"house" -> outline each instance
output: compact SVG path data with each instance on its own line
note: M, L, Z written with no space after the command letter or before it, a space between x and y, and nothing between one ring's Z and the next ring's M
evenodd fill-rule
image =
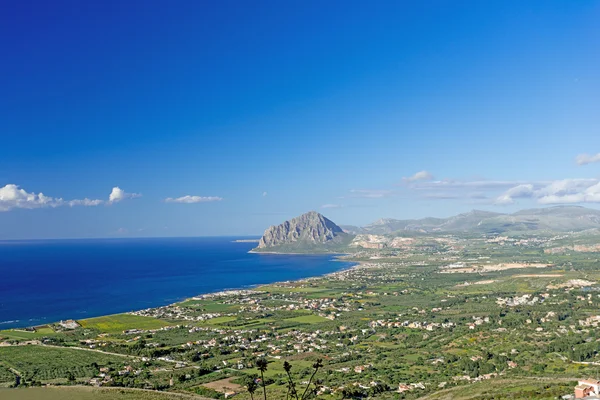
M79 323L73 320L69 320L63 321L61 320L58 324L65 329L76 329L81 326L80 325Z
M600 381L596 380L583 380L578 382L578 384L575 388L575 398L586 398L593 395L600 395Z
M412 387L406 384L401 384L403 383L399 384L398 392L401 393L408 391L409 391L413 388Z

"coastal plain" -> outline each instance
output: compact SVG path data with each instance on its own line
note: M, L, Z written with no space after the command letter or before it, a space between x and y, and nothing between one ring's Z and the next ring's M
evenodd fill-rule
M200 295L172 305L104 317L57 323L30 329L0 331L0 385L34 395L66 386L73 390L81 386L91 398L103 398L103 390L124 389L113 392L114 398L137 399L130 388L154 392L139 392L143 396L186 395L191 397L251 399L244 385L247 376L259 377L256 361L264 357L269 363L264 378L271 397L286 398L285 360L292 364L292 374L299 383L306 382L317 359L324 360L314 388L319 398L332 399L370 397L385 399L548 399L570 394L579 379L597 375L599 365L600 277L598 254L589 246L600 241L600 233L594 230L575 233L533 233L499 234L419 233L410 235L410 240L396 240L394 246L352 246L341 259L355 263L354 267L319 277L269 284L253 288ZM388 239L382 235L361 240L371 243Z

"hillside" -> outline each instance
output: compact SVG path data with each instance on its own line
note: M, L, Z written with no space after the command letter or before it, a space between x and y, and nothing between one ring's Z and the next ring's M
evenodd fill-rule
M278 225L269 227L264 233L259 242L259 245L252 251L259 252L316 252L333 251L349 243L351 236L343 231L339 226L319 213L312 211Z
M557 206L547 208L523 210L510 214L506 214L477 210L447 218L428 218L409 220L399 220L387 218L378 220L363 227L343 226L348 232L358 234L390 234L408 231L427 232L457 232L496 233L520 231L546 231L557 232L580 231L591 229L600 228L600 211L578 206Z

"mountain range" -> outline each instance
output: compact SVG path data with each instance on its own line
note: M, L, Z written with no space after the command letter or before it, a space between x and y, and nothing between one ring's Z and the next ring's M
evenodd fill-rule
M554 207L522 210L511 214L507 214L477 210L472 211L447 218L434 218L430 217L421 219L400 220L387 218L378 220L363 227L341 225L345 232L352 234L391 234L406 231L429 232L462 232L485 233L499 233L521 231L551 231L556 232L581 231L589 229L600 228L600 211L579 206L556 206Z
M496 234L512 232L516 233L585 231L591 229L600 229L600 211L578 206L556 206L554 207L524 210L508 214L476 210L446 218L429 218L402 220L388 218L380 219L363 227L345 225L339 226L319 213L312 211L278 225L272 226L266 230L254 252L275 252L290 253L327 252L344 251L357 234L389 235L393 236L409 233L481 233Z

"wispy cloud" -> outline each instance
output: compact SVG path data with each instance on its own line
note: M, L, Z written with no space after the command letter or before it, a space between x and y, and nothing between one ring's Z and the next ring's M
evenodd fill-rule
M490 200L498 197L502 192L520 185L530 183L525 181L493 180L478 179L470 180L442 179L444 180L418 181L412 181L406 186L407 190L415 196L427 199L436 200L466 200L470 202L475 201L481 203L482 201L491 203L504 204L508 204L508 200L504 200L504 203L500 199ZM536 185L540 187L548 182L535 182Z
M188 195L177 198L166 198L164 202L170 203L174 203L191 204L196 203L211 202L222 201L223 198L215 196L195 196Z
M422 182L411 185L411 188L417 190L463 189L474 190L489 190L509 188L522 183L528 183L526 182L503 180L457 180L445 179L447 180L442 180L427 182Z
M343 208L344 206L340 204L325 204L321 206L321 208L326 209L332 209L339 208Z
M268 194L269 193L265 191L262 193L262 197L266 197Z
M535 191L532 184L520 184L508 190L501 195L495 200L495 204L502 205L513 204L516 198L527 198L532 197Z
M424 171L420 171L409 177L403 177L402 180L407 183L419 181L426 181L433 180L434 178L432 174L427 171L423 170Z
M519 185L509 189L498 197L495 203L501 205L515 203L515 199L524 198L529 198L534 200L540 204L559 204L582 203L600 203L600 181L597 179L566 179L554 181L538 189L533 185Z
M594 154L596 155L582 154L578 155L575 160L578 165L587 165L587 164L600 162L600 153Z
M360 189L352 189L347 197L356 198L380 198L389 197L393 195L395 191L389 190L382 190Z
M81 199L65 200L59 197L53 197L47 196L42 193L28 192L17 185L13 184L8 184L0 189L0 212L4 212L17 209L54 208L64 206L72 207L81 206L89 207L115 203L127 198L134 198L142 195L127 193L117 187L113 188L107 201L99 199L91 199L87 198Z
M68 202L68 205L72 207L75 206L97 206L102 204L105 202L102 200L97 199L93 199L83 198L85 199L80 199L72 200Z

